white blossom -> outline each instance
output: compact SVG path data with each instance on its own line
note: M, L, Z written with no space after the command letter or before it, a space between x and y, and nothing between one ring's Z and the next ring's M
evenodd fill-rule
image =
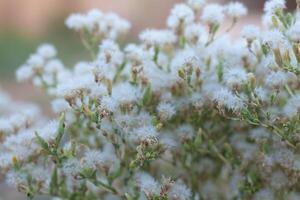
M232 69L228 69L224 74L224 79L227 86L232 88L236 86L240 86L246 83L248 77L246 71L244 69L240 68L234 68Z
M118 104L116 100L113 98L109 96L104 96L101 100L101 108L106 110L110 112L116 112L118 108Z
M223 22L224 18L224 7L218 4L208 4L208 5L204 7L202 15L202 20L208 24L221 24Z
M157 108L158 113L161 119L163 120L167 120L174 116L176 112L175 108L170 104L168 103L160 103Z
M133 135L131 136L132 140L139 141L145 140L148 139L156 138L158 135L157 131L154 129L156 128L150 125L145 125L140 127L139 127L133 130L132 133Z
M291 26L287 32L287 34L292 41L296 42L300 42L300 35L299 37L300 33L300 23L298 20L296 23Z
M51 104L52 109L55 113L59 113L69 110L71 108L68 102L67 102L63 99L56 99L52 101Z
M189 200L191 197L192 196L191 191L187 186L179 182L174 183L171 187L171 189L168 195L168 198L171 200Z
M287 43L285 38L283 34L278 30L272 30L270 31L264 32L263 36L262 34L262 39L263 43L267 44L273 49L279 48L281 47L285 47Z
M295 116L299 113L300 105L300 95L296 95L292 97L287 101L287 102L284 108L284 112L286 116L290 117L294 117Z
M286 7L285 3L286 4L285 0L270 0L266 1L266 2L264 6L264 9L265 13L273 14L277 11L285 8Z
M243 101L227 89L225 88L220 88L220 90L219 91L215 91L213 96L213 100L220 106L224 106L229 109L236 111L236 110L240 110L243 106Z
M198 11L205 5L206 1L204 0L187 0L187 4L193 9L196 11Z
M85 23L85 19L83 15L78 13L74 14L73 14L68 17L65 23L68 28L73 29L77 31L78 31L83 28L84 28L86 21Z
M131 103L137 100L138 99L138 95L139 93L138 89L133 86L129 84L121 84L119 85L115 85L117 86L113 87L112 96L119 104L124 104Z
M55 47L53 45L49 44L43 44L39 46L37 52L39 55L46 59L49 59L55 57L57 52L56 51Z
M271 87L280 87L284 86L287 82L288 81L288 77L287 73L280 71L276 71L278 72L271 72L271 73L267 75L266 80L266 85L270 86Z
M207 41L208 35L207 31L204 26L203 26L200 24L191 24L186 27L184 34L186 39L192 43L193 44L198 42L202 42L205 43Z
M248 40L252 41L259 38L260 32L260 31L259 27L258 27L254 25L248 25L244 27L241 34L242 34L242 36Z
M146 29L148 30L143 31L139 36L140 40L141 40L146 44L156 46L162 46L168 44L172 44L176 42L176 37L174 33L172 31L164 30Z
M185 4L178 4L174 6L169 17L168 18L167 23L170 28L178 28L181 24L185 26L193 22L195 17L194 14L193 10Z
M6 176L6 180L7 184L14 187L18 187L18 186L26 183L26 175L20 172L17 172L12 171L8 172Z
M226 5L225 10L226 14L230 17L236 19L237 19L246 15L247 15L247 11L248 12L246 7L241 3L237 2L230 2L230 3Z
M151 197L152 195L159 194L159 185L153 177L148 174L144 173L141 172L141 173L136 174L136 180L141 191L145 193L147 195L145 196Z
M75 176L80 172L81 167L80 162L76 159L69 159L71 160L67 160L64 164L63 162L63 171L66 175L70 175Z

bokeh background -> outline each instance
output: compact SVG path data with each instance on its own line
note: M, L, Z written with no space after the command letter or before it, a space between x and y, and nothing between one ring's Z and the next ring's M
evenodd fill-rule
M21 84L16 82L14 76L14 72L27 58L30 53L34 52L38 44L45 42L53 43L58 49L59 56L67 66L71 67L78 61L89 57L75 34L64 26L64 20L70 13L75 12L86 11L92 8L98 8L104 11L113 11L132 22L132 28L126 39L128 41L136 41L138 37L138 33L145 28L149 27L158 28L163 28L170 9L176 3L184 1L182 0L0 0L0 87L10 93L13 98L26 101L33 101L40 104L47 110L45 100L42 92L34 88L29 84ZM259 25L264 2L264 0L239 0L246 4L249 9L249 16L238 23L232 34L237 35L244 23L250 23ZM3 182L1 183L2 178L0 175L0 200L20 200L25 198L14 190L7 187ZM287 0L290 8L295 8L295 0ZM231 0L205 0L208 2L218 2L227 3Z

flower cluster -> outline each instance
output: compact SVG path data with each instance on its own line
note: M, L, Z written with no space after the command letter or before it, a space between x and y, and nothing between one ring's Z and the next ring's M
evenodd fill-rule
M115 14L93 10L85 14L72 14L66 21L67 27L78 32L84 45L91 54L92 60L81 61L73 67L66 67L56 56L56 50L52 45L43 44L16 73L18 81L30 81L47 92L53 112L57 117L51 120L44 116L35 105L14 102L4 93L0 93L0 114L6 117L0 117L0 167L6 175L7 183L14 186L30 198L39 195L47 195L55 199L158 200L262 199L300 199L299 181L300 175L300 33L300 13L293 14L285 11L285 0L268 0L265 4L263 22L265 30L251 24L244 27L239 38L231 39L230 32L239 19L247 14L247 10L243 4L236 2L221 5L213 3L209 4L202 0L189 0L173 7L167 20L167 29L146 29L139 34L140 42L120 46L117 39L131 27L128 22ZM225 19L231 20L231 25L226 27Z

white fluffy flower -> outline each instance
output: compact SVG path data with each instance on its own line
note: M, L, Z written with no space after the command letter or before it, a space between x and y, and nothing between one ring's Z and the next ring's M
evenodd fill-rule
M245 83L246 83L248 76L247 72L244 69L240 68L235 68L231 69L227 69L224 74L224 80L226 84L226 85L232 88L243 85Z
M264 101L262 102L267 102L269 100L268 91L269 90L265 90L267 89L261 87L257 87L256 89L255 87L255 94L259 100Z
M191 125L187 124L183 124L181 125L177 128L176 132L181 139L191 139L193 137L195 133L194 129Z
M131 137L133 141L139 141L152 138L156 138L158 135L157 131L154 129L156 128L151 125L144 125L146 126L142 126L137 128L132 131L133 135Z
M84 29L88 31L90 33L96 33L107 38L112 39L116 39L122 34L126 32L127 32L130 27L130 23L124 19L123 19L114 13L108 12L110 13L103 13L99 10L94 9L85 14L76 13L71 15L67 18L65 23L68 28L73 29L76 31L79 31Z
M96 169L100 169L104 170L108 172L114 165L114 164L118 162L117 158L115 154L113 146L109 143L107 143L104 147L102 151L96 150L90 150L86 152L84 157L83 160L85 165L91 168Z
M99 28L99 31L103 33L108 39L116 39L121 35L125 33L129 30L131 26L129 22L116 14L111 12L104 14L101 20L98 24Z
M181 24L185 26L193 22L195 17L194 14L193 10L190 7L185 4L177 4L171 11L171 13L169 17L168 18L167 23L170 28L174 28L174 29L178 28Z
M197 45L197 42L201 42L205 43L207 41L208 35L207 31L204 26L203 26L200 24L191 24L186 27L184 34L185 38L193 44L196 42Z
M14 128L13 127L11 123L8 123L10 122L6 119L4 119L0 118L0 133L5 133L12 132Z
M262 23L265 27L269 29L276 28L276 26L273 22L272 17L273 19L273 15L271 15L267 13L265 14L263 14L262 17Z
M167 44L171 44L176 42L176 37L174 33L172 31L166 30L147 29L147 30L144 31L140 33L139 38L146 44L156 46L162 46Z
M59 113L64 112L70 109L71 108L68 102L64 99L56 99L52 101L51 104L52 109L55 113Z
M156 181L153 177L148 174L140 172L141 173L136 174L136 179L138 186L139 187L141 191L145 193L147 197L151 197L152 195L159 194L160 190L159 184Z
M97 24L102 18L104 14L101 10L97 9L93 9L89 11L88 12L86 16L88 21L92 24Z
M56 51L55 47L53 45L49 44L43 44L39 46L37 52L39 55L46 59L49 59L55 57L57 52Z
M292 97L287 101L287 102L284 108L284 112L286 116L290 117L294 117L295 116L299 113L300 109L300 95L296 95Z
M269 45L272 49L280 48L281 47L285 47L287 46L287 42L285 37L284 37L283 33L276 29L277 30L273 30L269 31L263 33L262 38L262 42Z
M238 97L232 93L232 92L225 88L220 88L219 91L215 91L213 95L213 100L220 106L224 106L229 109L236 111L236 110L240 110L243 106L243 101Z
M284 72L280 71L274 72L274 71L270 73L269 73L266 78L265 83L267 85L271 87L282 87L287 83L288 79L288 74Z
M45 62L44 58L40 55L36 54L32 54L34 55L31 55L27 61L28 65L29 65L34 68L42 68L45 63Z
M248 40L252 41L258 38L259 38L260 32L260 31L259 27L258 27L254 25L248 25L244 27L241 33L243 37L247 39Z
M164 71L159 69L156 64L152 61L150 61L145 63L145 67L143 71L145 76L148 80L151 85L151 89L154 91L158 91L163 89L164 88L170 88L174 82L174 77L168 73Z
M19 172L13 171L9 171L6 175L6 183L9 185L14 187L18 187L23 184L26 184L27 180L26 179L26 174Z
M57 135L58 131L59 123L57 120L53 120L49 122L48 122L45 126L36 132L46 141L51 141L55 139Z
M157 106L157 110L160 117L163 121L166 120L170 119L171 118L175 115L176 111L174 107L175 106L173 106L169 103L161 103Z
M83 28L84 28L86 21L85 23L85 19L84 15L78 13L70 15L68 18L67 18L65 23L66 25L69 29L73 29L77 31L78 31Z
M128 83L123 83L125 84L120 84L113 87L112 92L112 97L120 104L124 104L131 103L137 100L139 96L139 92L137 88L133 86Z
M246 15L247 15L247 9L242 3L238 2L231 2L225 6L225 11L228 16L232 18L237 19Z
M91 73L93 69L93 65L91 63L83 61L76 63L74 67L74 74L79 75L79 76L86 75Z
M223 6L222 6L218 4L210 4L206 6L205 5L202 15L202 20L208 24L221 24L223 22L224 18L224 10Z
M69 98L72 97L72 98L77 97L84 92L90 91L90 90L96 83L94 82L92 74L88 74L83 76L75 76L71 79L66 80L58 85L55 92L55 95L59 97Z
M21 67L17 69L16 73L16 77L19 82L21 82L31 79L34 74L34 73L33 69L30 66L25 65L21 66Z
M300 42L300 22L298 21L290 27L287 32L287 34L292 41L295 42Z
M286 4L285 0L269 0L265 3L264 8L265 13L272 14L279 10L283 9L287 6L284 4Z
M205 5L206 1L204 0L187 0L187 4L193 9L196 11L198 11Z
M97 169L100 160L99 160L101 156L101 151L97 150L90 150L86 152L83 159L84 163L84 165L85 165L90 168L95 169Z
M100 50L98 54L97 58L101 64L103 62L107 64L111 64L114 66L122 64L124 55L123 56L123 52L121 52L119 47L117 43L110 39L106 39L105 41L104 39L99 47ZM111 66L109 65L108 65L109 67Z
M80 161L78 159L74 158L72 159L70 159L63 163L63 168L62 166L63 171L66 175L77 176L75 175L79 174L81 167Z
M177 181L172 185L169 193L168 194L168 199L171 200L187 200L191 199L192 194L190 189L185 185L180 182Z
M110 112L116 112L118 108L118 104L116 100L113 98L109 96L104 96L103 98L102 96L101 103L101 109L104 109Z
M125 48L124 50L126 54L126 56L131 62L140 63L144 62L146 60L151 60L153 57L154 56L150 54L149 51L145 51L141 46L134 44L128 44Z

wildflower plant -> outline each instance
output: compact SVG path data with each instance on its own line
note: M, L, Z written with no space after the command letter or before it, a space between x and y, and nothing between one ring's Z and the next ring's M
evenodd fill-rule
M49 97L52 109L56 116L50 121L35 105L13 102L4 92L0 92L0 162L1 170L6 177L6 182L32 198L42 195L55 199L156 200L265 199L300 199L300 120L300 78L300 1L296 1L298 8L294 13L286 12L285 0L270 0L265 3L263 19L264 29L250 24L241 29L240 37L231 39L230 32L240 18L247 14L247 10L243 4L236 2L221 5L213 3L209 4L202 0L189 0L174 6L169 15L166 29L146 29L139 34L140 42L120 46L118 40L129 31L130 23L115 14L94 10L82 14L78 13L70 15L66 21L67 27L77 32L83 44L91 54L91 60L78 62L73 68L66 67L57 57L56 49L50 44L42 44L15 73L19 82L30 81L36 86L43 89ZM224 24L225 17L233 23L228 28Z

